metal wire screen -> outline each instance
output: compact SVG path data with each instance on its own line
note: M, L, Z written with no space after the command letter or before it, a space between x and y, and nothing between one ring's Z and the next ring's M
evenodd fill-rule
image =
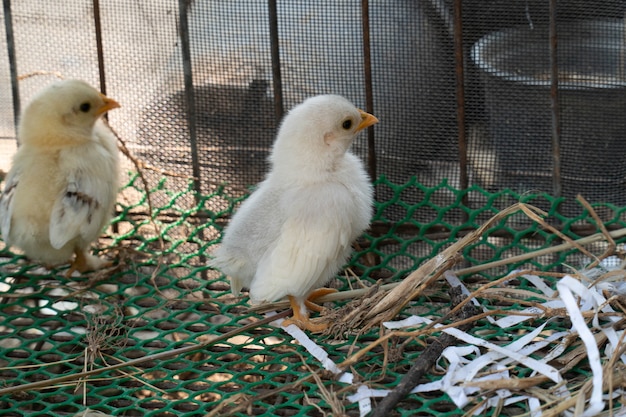
M473 181L491 189L511 188L521 192L535 189L571 197L581 193L591 199L624 204L623 186L624 166L618 155L623 151L621 118L617 116L624 104L623 49L623 28L624 6L621 2L570 2L566 5L559 3L551 14L548 2L496 2L478 2L475 7L468 7L464 27L464 40L470 56L470 85L479 89L468 95L470 118L468 158L472 167ZM565 204L563 210L572 210L572 206ZM549 31L551 16L553 31Z
M124 160L125 182L121 190L114 224L100 240L101 248L120 262L112 274L95 274L77 282L63 280L61 271L46 271L0 245L0 379L0 408L7 417L72 415L89 407L108 414L151 417L223 415L336 415L334 392L348 415L360 415L359 406L344 399L352 388L326 377L312 378L320 364L276 327L262 325L232 336L230 332L264 318L230 295L227 279L205 265L234 209L266 172L269 149L283 114L308 96L325 93L341 94L381 119L371 133L361 135L353 147L366 163L376 185L376 216L349 265L358 276L339 275L329 284L338 289L398 280L501 210L520 199L549 211L551 224L573 238L596 232L588 213L573 198L581 192L611 228L624 227L626 199L624 35L624 1L467 0L369 1L218 1L156 0L148 2L77 0L60 4L36 0L4 1L1 13L6 35L0 41L0 107L0 170L7 171L16 146L15 118L30 96L57 77L84 79L123 105L109 115L110 124L143 165L140 177L132 160ZM528 220L516 218L495 228L490 235L462 252L464 266L472 266L559 244L561 240ZM429 341L424 337L399 341L400 351L381 347L352 369L371 387L392 388ZM444 393L410 395L394 409L397 415L464 415ZM521 265L551 271L582 262L580 255L567 251L469 276L468 283L490 281ZM165 357L102 373L96 378L6 393L2 389L79 373L164 352ZM403 312L438 318L450 308L445 286L436 284ZM337 362L378 338L377 330L353 338L317 340ZM505 332L481 320L471 332L491 340L510 341L534 328L525 323ZM568 371L569 382L591 375L587 365ZM204 347L184 355L167 356L167 352L200 343ZM505 409L510 416L530 411L527 406L516 404ZM569 323L551 322L555 332ZM527 377L532 371L518 368L518 376ZM433 373L424 378L430 382L440 379Z
M371 2L365 10L360 2L181 2L161 0L150 4L79 1L61 6L27 0L11 5L13 50L19 75L49 73L81 78L100 87L124 105L124 110L110 114L112 124L142 159L163 169L200 177L198 189L207 190L222 181L240 189L260 182L265 171L267 153L282 113L311 94L341 93L361 107L369 105L381 120L372 143L362 137L354 147L376 174L401 184L416 176L421 184L434 185L443 177L462 188L474 183L490 190L543 191L571 198L580 192L593 201L626 202L622 184L626 169L621 161L624 101L623 60L623 19L625 7L621 1L558 3L551 15L549 1L465 2L460 13L455 13L452 1ZM2 138L14 138L11 81L8 58L0 61ZM50 75L21 80L19 101L26 102L32 93L51 81ZM549 22L552 15L559 49L551 61ZM551 75L554 68L560 73L558 95L551 91ZM565 202L563 210L574 208Z

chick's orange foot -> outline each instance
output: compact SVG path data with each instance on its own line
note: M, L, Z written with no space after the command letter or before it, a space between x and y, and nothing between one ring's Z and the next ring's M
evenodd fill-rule
M305 301L305 304L308 309L313 311L320 312L323 310L323 307L315 303L315 300L327 295L337 292L337 289L327 288L320 288L312 291L309 295Z
M75 257L65 275L67 279L70 278L75 270L82 274L89 271L93 271L113 266L113 262L107 261L99 258L95 256L91 255L80 249L75 249Z
M306 308L303 310L299 301L293 296L288 296L293 312L293 317L283 321L282 326L286 327L293 324L303 330L308 330L314 333L320 333L326 330L330 325L326 322L320 322L311 320L307 311L309 310L320 312L324 309L313 301L326 295L336 292L337 290L329 288L320 288L311 292L304 302Z

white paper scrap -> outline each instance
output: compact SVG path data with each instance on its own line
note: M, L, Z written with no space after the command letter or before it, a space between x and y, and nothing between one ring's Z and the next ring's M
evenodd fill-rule
M372 389L364 385L360 385L355 394L350 395L346 397L350 402L355 402L360 401L364 398L384 397L389 394L390 390L384 389Z
M522 314L509 315L495 321L495 324L504 329L505 329L520 323L536 317L537 316L542 314L544 310L539 307L530 307L517 312ZM550 300L540 305L546 308L563 308L564 304L562 300L558 299L556 300Z
M528 403L531 417L541 417L542 414L541 409L541 404L538 398L534 397L528 397Z
M486 348L511 358L544 375L556 383L560 383L562 379L559 372L553 367L542 362L501 346L496 345L487 341L471 335L458 329L452 327L441 330L467 343ZM415 316L414 322L422 321L427 324L432 323L432 320L423 317ZM386 322L382 324L389 328L395 328L395 322ZM435 325L436 328L443 327L440 325Z
M505 357L500 352L490 351L482 355L479 355L464 368L465 375L463 379L466 381L471 381L480 370L492 363ZM545 324L527 334L510 344L505 346L506 349L522 353L523 355L527 355L533 352L524 352L523 348L533 341L541 332L545 326ZM509 358L507 360L501 363L501 365L505 365L513 361L513 359Z
M452 346L447 348L442 352L442 356L448 360L449 364L448 369L441 380L442 382L442 386L441 390L446 393L450 397L457 407L461 408L465 406L469 401L466 390L463 386L457 385L457 382L463 379L464 374L462 365L468 361L464 357L464 356L473 352L467 349L463 349Z
M529 281L546 296L550 298L554 297L556 292L547 285L543 279L536 275L526 274L521 277Z
M594 337L586 324L573 293L575 293L583 299L583 301L592 298L596 298L581 282L566 274L557 284L559 295L563 301L568 312L573 326L578 333L586 348L588 360L593 374L592 381L593 386L588 408L584 412L582 416L587 417L595 416L604 409L604 402L602 398L602 386L603 372L601 363L599 350Z
M489 322L497 325L502 328L507 328L527 320L543 312L542 308L534 307L522 310L522 315L519 314L507 316L497 320L490 316L485 317ZM536 275L526 274L518 278L528 280L548 298L553 298L556 292L548 286L543 279ZM471 293L457 276L450 270L444 272L444 277L451 287L460 286L464 295L469 296ZM563 308L562 300L550 300L543 304L546 308ZM472 298L472 303L483 311L488 311L474 298ZM508 275L516 274L519 271L515 270Z
M626 282L613 282L603 281L596 284L596 287L600 290L604 290L608 291L612 295L626 295Z
M359 402L359 407L360 417L364 417L372 411L371 400L371 396L370 395L364 396L362 395L361 399L359 399L358 404ZM366 391L370 391L370 389L364 385L362 385L358 388L357 392L362 394Z
M280 324L285 320L281 318L273 322L296 340L314 357L322 364L325 369L339 375L342 371L329 357L326 351L312 340L299 328L293 324L286 327L284 327ZM277 313L274 312L266 314L269 316L274 315Z
M384 326L391 330L410 327L414 327L419 325L423 325L425 323L423 319L418 316L414 315L406 318L402 320L386 322L383 323Z

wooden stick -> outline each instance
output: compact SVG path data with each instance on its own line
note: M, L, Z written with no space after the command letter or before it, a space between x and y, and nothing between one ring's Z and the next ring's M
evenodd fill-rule
M377 408L373 410L371 417L384 417L390 414L396 405L418 384L420 379L434 366L445 348L455 343L458 340L453 336L447 333L442 333L437 339L430 343L415 361L410 369L402 378L398 384L380 403ZM457 317L462 320L473 317L479 312L473 304L466 304ZM450 292L452 306L461 304L465 298L462 294L460 286L451 289ZM471 327L474 323L470 322L456 327L464 331Z

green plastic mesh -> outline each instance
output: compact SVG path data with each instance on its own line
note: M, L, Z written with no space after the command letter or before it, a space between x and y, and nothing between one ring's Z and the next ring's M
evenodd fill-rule
M356 388L336 381L330 374L321 373L319 381L310 376L321 369L320 363L279 328L264 324L235 335L237 329L265 318L248 310L247 298L232 297L226 277L205 266L225 224L243 196L230 196L220 186L208 195L195 195L192 184L173 192L166 179L160 180L146 195L140 175L130 175L119 200L117 217L99 245L105 255L118 259L117 268L67 280L64 269L49 271L3 248L0 254L0 376L3 388L61 377L202 343L204 347L182 355L172 355L101 373L83 379L0 395L1 416L70 416L88 408L112 415L153 417L223 415L338 415L331 406L339 402L347 415L359 415L358 405L345 400ZM519 201L535 204L550 213L547 218L573 239L597 231L584 209L577 218L563 218L555 211L560 200L544 195L518 195L508 191L492 194L475 187L460 192L444 182L434 188L424 187L413 179L405 184L392 184L382 177L376 183L377 190L388 189L393 198L377 203L371 230L362 238L349 266L355 274L341 273L328 285L341 290L397 280L507 206ZM556 237L521 215L513 215L464 251L461 266L477 265L559 243ZM394 388L424 347L428 338L400 339L371 350L350 370L371 388ZM395 416L455 416L464 414L441 392L408 395L396 408ZM516 265L551 271L583 261L572 250L464 277L468 287L503 275ZM380 337L378 327L368 332L343 338L311 336L338 363ZM438 282L406 307L405 312L437 319L450 309L446 285ZM531 323L521 324L505 331L480 320L470 332L497 343L508 343L535 326ZM609 229L626 226L624 209L608 205L594 205ZM529 411L518 404L504 409L511 416ZM418 204L407 205L402 197L419 195ZM435 369L424 378L435 381L443 375ZM572 373L586 376L590 372L582 366ZM230 332L234 335L211 344L212 340ZM150 206L147 197L167 203ZM560 327L558 320L549 326ZM389 221L401 215L401 221Z

